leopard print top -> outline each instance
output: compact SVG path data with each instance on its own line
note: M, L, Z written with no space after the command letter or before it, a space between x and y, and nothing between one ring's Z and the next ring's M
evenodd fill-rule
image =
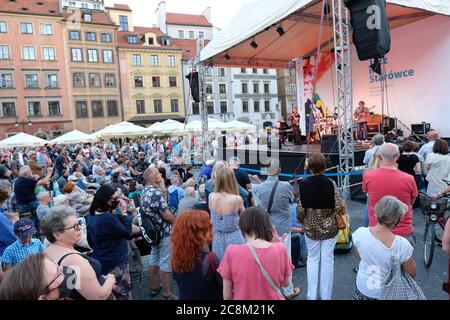
M298 197L297 204L297 216L299 221L303 224L303 228L307 237L312 240L325 240L333 238L337 235L339 230L337 229L335 214L346 215L346 205L339 193L337 186L333 180L335 195L335 209L303 209L300 197Z

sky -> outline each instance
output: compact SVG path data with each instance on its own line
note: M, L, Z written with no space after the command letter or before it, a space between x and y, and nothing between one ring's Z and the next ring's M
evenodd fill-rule
M241 6L247 3L253 2L256 0L165 0L166 4L166 11L174 13L196 14L200 15L208 6L211 7L212 15L212 24L221 29L226 26L238 12ZM133 11L133 22L136 26L149 27L154 24L156 24L156 17L155 12L161 0L105 0L105 4L112 7L114 3L128 4Z

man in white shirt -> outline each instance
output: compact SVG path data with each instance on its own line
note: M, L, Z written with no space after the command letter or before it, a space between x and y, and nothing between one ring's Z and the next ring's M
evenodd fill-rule
M435 141L439 138L439 135L437 131L432 130L428 132L427 137L429 142L422 146L419 151L418 154L422 156L426 162L427 155L432 152Z

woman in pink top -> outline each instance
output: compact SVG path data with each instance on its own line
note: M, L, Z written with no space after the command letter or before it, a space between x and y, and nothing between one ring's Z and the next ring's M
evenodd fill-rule
M291 282L293 266L288 256L287 250L283 243L274 230L270 223L270 218L267 212L263 209L259 207L251 207L242 214L239 221L239 226L247 241L247 244L233 245L228 246L218 269L223 278L223 296L225 300L283 300L285 299L279 291L279 288L287 286ZM263 274L255 258L250 250L249 245L254 249L263 267L266 271L278 290L272 286Z

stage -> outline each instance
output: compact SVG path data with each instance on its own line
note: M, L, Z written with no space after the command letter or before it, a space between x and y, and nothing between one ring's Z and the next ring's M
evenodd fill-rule
M217 156L218 159L228 160L231 156L237 156L241 162L241 168L245 170L250 174L258 174L261 170L261 166L267 163L271 157L279 157L282 169L281 180L290 180L296 174L304 174L304 166L307 155L314 153L321 153L321 144L312 144L294 145L290 144L286 146L283 146L281 150L268 149L266 145L248 145L225 149L219 148ZM363 161L366 150L370 148L370 143L361 144L357 142L354 147L355 151L355 166L364 166ZM339 156L338 152L324 152L327 162L327 168L336 167L338 164ZM336 168L326 171L330 173L338 172Z

